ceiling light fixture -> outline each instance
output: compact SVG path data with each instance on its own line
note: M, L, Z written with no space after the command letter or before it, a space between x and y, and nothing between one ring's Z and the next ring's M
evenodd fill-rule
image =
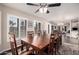
M39 12L42 13L46 13L47 11L47 7L43 7L39 9Z

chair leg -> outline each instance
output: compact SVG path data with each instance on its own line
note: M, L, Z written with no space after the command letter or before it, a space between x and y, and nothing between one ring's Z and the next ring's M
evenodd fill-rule
M23 41L21 39L21 51L23 51L24 47L23 49L24 44L23 46Z

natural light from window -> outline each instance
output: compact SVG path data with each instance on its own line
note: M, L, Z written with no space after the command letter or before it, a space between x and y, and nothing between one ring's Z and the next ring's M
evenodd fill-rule
M19 17L12 15L8 15L8 33L12 33L15 34L16 38L18 39L22 38L26 36L26 32L27 28L26 30L27 24L27 20L24 18ZM9 41L9 40L8 39L8 41Z

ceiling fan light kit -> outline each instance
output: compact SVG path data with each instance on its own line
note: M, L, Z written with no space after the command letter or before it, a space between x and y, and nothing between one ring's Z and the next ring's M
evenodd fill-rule
M48 7L54 7L61 6L61 3L51 3L53 4L45 3L40 3L36 4L32 3L26 3L27 5L34 6L39 6L41 7L34 12L37 13L37 12L44 13L48 13L46 14L50 13L48 9Z
M39 9L39 12L42 13L47 13L47 7L43 7Z

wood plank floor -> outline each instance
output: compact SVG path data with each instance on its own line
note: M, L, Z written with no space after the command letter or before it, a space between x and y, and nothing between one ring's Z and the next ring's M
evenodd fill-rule
M59 54L58 52L57 55L79 55L79 45L71 42L69 37L68 39L64 34L62 37L63 42L62 45L59 50ZM0 55L12 55L11 51L9 52L4 52Z

